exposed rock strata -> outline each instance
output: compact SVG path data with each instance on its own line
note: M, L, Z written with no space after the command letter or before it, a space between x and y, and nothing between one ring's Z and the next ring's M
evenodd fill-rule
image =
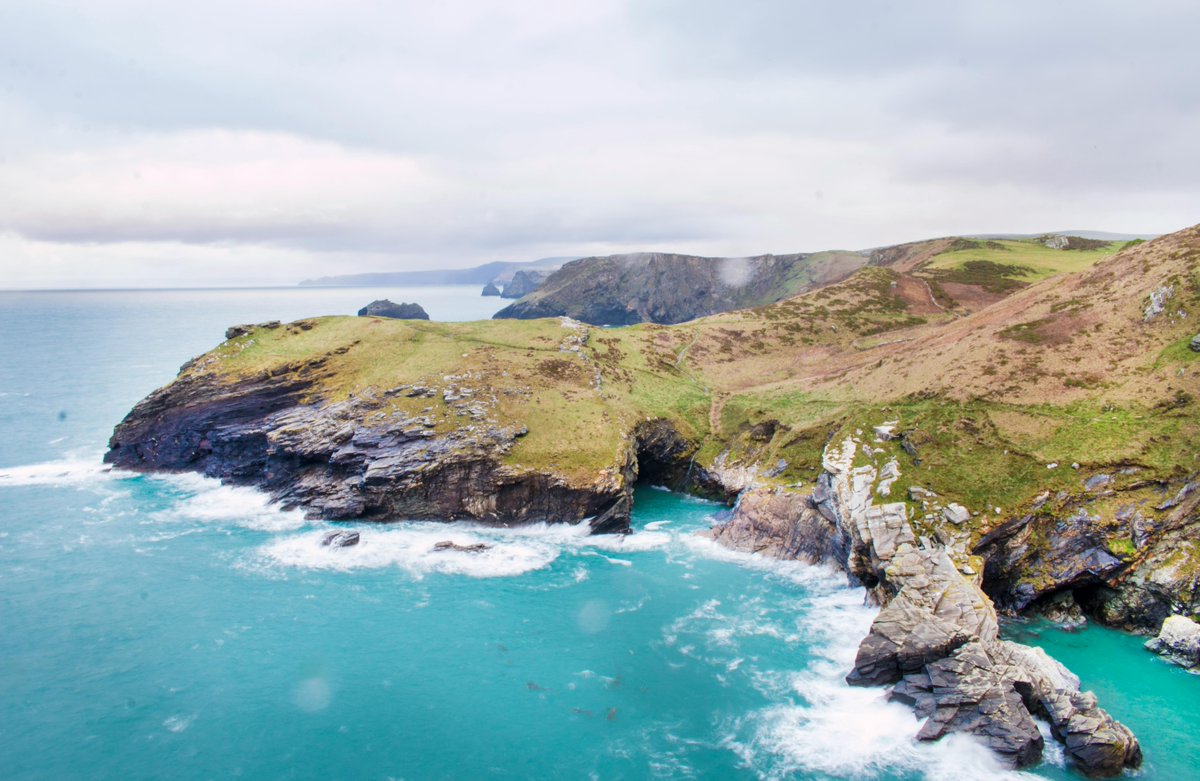
M1200 615L1200 549L1193 543L1200 528L1200 480L1194 479L1177 487L1138 483L1135 470L1118 475L1127 485L1118 484L1114 475L1098 475L1084 480L1080 496L1043 494L1026 513L1005 521L981 536L972 551L986 559L984 586L1002 608L1017 612L1032 609L1042 611L1054 601L1069 597L1106 624L1136 631L1157 632L1163 620L1171 614ZM1095 500L1117 504L1117 510L1106 523L1091 505Z
M590 518L598 532L627 530L633 477L637 474L634 453L584 486L547 474L509 467L501 461L521 432L490 423L484 414L470 424L439 434L431 419L385 412L384 397L364 393L329 405L307 397L311 376L297 372L225 384L207 376L183 377L141 401L115 429L105 462L140 471L194 471L230 482L260 486L285 505L301 507L312 517L335 519L470 519L486 523L505 524Z
M785 558L839 563L882 607L863 643L847 681L854 685L892 685L890 697L910 705L926 720L917 737L931 741L951 732L972 733L1012 766L1025 766L1040 760L1044 742L1034 717L1045 719L1069 756L1086 773L1111 776L1140 763L1140 747L1131 732L1098 707L1094 695L1079 691L1079 680L1039 650L1000 640L995 609L980 587L980 577L967 561L955 562L946 546L916 538L904 503L874 504L881 470L870 462L855 467L859 444L850 438L825 450L825 470L815 491L807 496L783 489L750 488L743 496L731 520L711 533L717 540L733 547Z

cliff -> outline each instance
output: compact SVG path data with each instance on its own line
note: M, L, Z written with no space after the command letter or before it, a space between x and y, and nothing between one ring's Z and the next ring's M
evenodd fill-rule
M1045 741L1033 717L1044 718L1074 764L1090 775L1112 776L1141 763L1140 745L1130 731L1099 708L1094 694L1079 691L1079 680L1042 651L999 639L997 612L981 587L980 560L962 554L959 539L930 539L911 521L909 504L903 500L877 504L876 497L888 498L901 475L898 463L904 452L885 424L871 443L850 435L824 449L823 470L811 492L770 485L770 481L753 484L742 494L731 520L709 533L727 547L781 558L836 565L864 587L882 608L861 646L847 682L860 686L890 686L888 698L912 706L925 721L916 737L931 741L953 732L973 733L1013 768L1040 762ZM937 511L955 513L956 504L938 505ZM916 494L924 498L935 496L922 488Z
M829 252L810 255L765 255L747 258L712 258L663 253L644 253L585 258L568 263L548 277L536 290L493 316L498 319L509 318L526 319L556 316L567 316L596 325L625 325L642 322L673 324L716 313L774 302L818 286L843 279L868 262L865 257L855 253Z
M653 324L602 330L568 318L450 324L365 318L326 318L231 328L226 342L183 367L177 380L140 403L115 430L107 460L131 469L192 470L265 488L282 502L328 518L468 518L496 524L590 519L599 532L627 528L631 484L638 478L737 501L736 521L717 536L747 550L841 565L885 607L856 664L855 683L891 685L893 694L929 717L923 738L960 730L979 734L1014 764L1028 763L1041 749L1029 716L1046 716L1078 764L1100 773L1137 762L1136 743L1056 666L997 639L995 611L1059 611L1153 632L1167 615L1196 615L1200 486L1195 456L1199 355L1188 347L1200 326L1200 227L1117 252L965 246L946 239L892 248L844 280L778 302L669 327ZM952 289L1004 287L999 300L936 309L937 291L923 286L949 257L973 282ZM1025 252L1019 269L963 266L987 252Z

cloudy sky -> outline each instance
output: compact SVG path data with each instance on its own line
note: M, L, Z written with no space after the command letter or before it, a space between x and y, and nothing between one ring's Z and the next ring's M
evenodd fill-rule
M1191 1L805 2L798 0L481 0L443 3L353 0L207 0L203 3L124 0L0 3L0 287L284 283L323 274L473 265L490 260L656 249L728 255L866 247L949 234L1079 229L1164 233L1200 221L1200 83L1195 42L1200 5Z

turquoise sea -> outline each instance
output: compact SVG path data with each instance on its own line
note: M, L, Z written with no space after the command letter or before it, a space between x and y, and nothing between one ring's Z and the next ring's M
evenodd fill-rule
M767 562L725 551L693 536L725 508L649 487L638 489L634 535L593 538L569 524L498 532L459 524L350 525L363 533L358 547L329 551L318 544L331 525L270 507L258 493L193 476L150 477L107 471L99 461L112 426L145 394L170 380L182 362L216 344L229 324L352 312L372 299L416 300L441 320L486 318L504 302L479 297L476 287L407 290L328 289L0 293L0 779L31 779L883 779L1072 778L1054 749L1032 774L1006 773L967 737L922 746L911 739L919 724L907 708L886 703L878 690L849 688L841 681L874 614L842 577L821 568ZM1189 779L1200 764L1200 680L1141 650L1141 639L1094 627L1073 634L1039 623L1019 623L1006 631L1064 660L1144 742L1146 779ZM430 553L444 539L491 544L483 554Z

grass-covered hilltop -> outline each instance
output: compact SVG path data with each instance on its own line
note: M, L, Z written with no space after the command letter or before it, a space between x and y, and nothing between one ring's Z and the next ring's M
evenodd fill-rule
M774 303L683 323L606 328L560 318L452 324L338 316L232 329L226 342L184 366L177 380L140 403L114 433L108 461L136 469L192 470L265 488L283 501L330 519L468 518L487 523L591 520L598 531L627 529L632 483L639 477L740 503L730 525L714 534L728 544L786 557L836 561L886 606L860 653L856 683L896 684L895 695L931 717L921 736L932 739L954 729L975 732L1015 765L1040 757L1042 739L1028 715L1047 717L1073 759L1090 772L1111 773L1138 761L1136 740L1043 662L996 638L993 607L1073 618L1083 611L1114 625L1157 631L1165 616L1200 612L1197 474L1200 470L1200 351L1200 231L1199 226L1143 243L1054 238L1016 240L942 239L876 250L848 278Z

